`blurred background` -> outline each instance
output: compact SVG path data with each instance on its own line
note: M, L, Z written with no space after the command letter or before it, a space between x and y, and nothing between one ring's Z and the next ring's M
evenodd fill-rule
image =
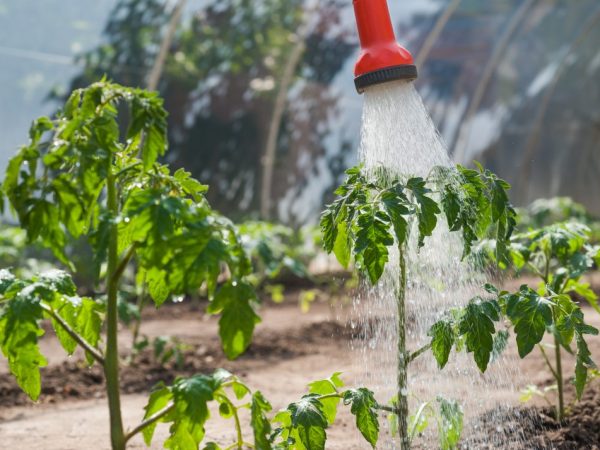
M170 115L170 149L166 160L175 167L184 167L210 186L209 198L213 206L234 219L263 218L295 225L314 222L346 168L356 162L362 99L354 90L352 70L358 50L351 0L0 0L0 171L21 144L26 143L29 124L36 116L52 114L72 89L92 83L104 76L122 84L160 90ZM455 161L469 165L474 158L513 184L512 199L519 206L541 197L569 196L600 214L600 3L596 0L389 0L399 41L413 52L421 73L416 85Z

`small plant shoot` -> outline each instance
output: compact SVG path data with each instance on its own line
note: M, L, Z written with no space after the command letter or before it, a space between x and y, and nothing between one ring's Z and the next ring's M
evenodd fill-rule
M500 261L508 261L508 247L515 224L515 212L508 200L509 185L489 171L478 165L477 171L460 166L455 168L435 167L428 178L416 177L405 179L391 175L383 169L368 171L359 166L347 170L347 180L335 191L337 198L324 212L320 220L325 250L334 253L341 264L346 268L353 259L356 269L373 284L378 282L389 262L390 248L395 248L398 253L399 276L396 285L398 331L397 350L398 369L397 394L391 411L396 417L398 439L403 450L410 448L413 433L409 429L409 420L407 375L410 363L425 352L431 349L441 368L446 364L456 333L465 340L467 351L472 353L479 368L485 372L493 347L493 325L490 329L490 315L494 318L498 314L486 304L471 304L460 318L460 325L456 327L444 322L435 325L431 330L432 342L422 349L408 350L406 340L406 254L413 235L418 248L423 247L438 225L439 217L443 215L451 232L461 232L464 243L463 257L468 256L475 242L491 236L496 238L496 258ZM443 411L460 411L445 405ZM447 442L456 442L448 437ZM456 447L448 444L447 448Z

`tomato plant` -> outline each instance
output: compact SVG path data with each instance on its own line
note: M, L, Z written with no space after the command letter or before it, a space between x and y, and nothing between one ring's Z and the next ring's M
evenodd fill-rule
M234 376L224 371L177 380L172 386L158 386L150 396L144 421L126 431L122 420L119 378L120 361L117 322L120 311L118 290L127 266L136 265L136 283L142 286L158 308L168 299L204 289L209 297L207 312L219 316L219 332L224 353L232 359L243 353L251 342L253 331L260 318L256 311L257 296L248 278L252 266L233 223L210 208L204 196L208 188L180 169L173 173L157 160L166 152L166 113L158 95L102 81L73 92L56 118L41 117L32 123L29 142L10 160L1 190L31 242L38 242L50 249L67 268L73 269L67 250L74 238L88 238L93 250L92 265L101 294L95 298L80 296L68 272L55 269L24 278L4 269L0 271L0 347L19 386L35 401L41 393L41 368L47 364L37 342L44 333L39 321L49 318L59 341L69 355L81 346L90 365L96 363L103 367L110 417L110 437L113 450L123 450L131 438L141 432L148 444L159 421L170 423L170 434L164 447L180 450L197 449L204 438L204 425L209 416L208 402L217 401L221 415L234 418L237 440L227 448L242 448L249 443L243 436L237 410L250 407L255 449L324 449L327 430L340 402L350 406L359 430L374 447L378 436L377 405L371 392L364 388L343 390L339 376L310 384L310 393L269 419L270 405L260 392L253 392ZM235 402L251 395L251 401L236 406ZM207 443L205 449L220 449L216 443Z
M321 218L321 225L325 250L334 253L341 264L346 267L352 258L357 269L373 284L378 282L389 262L390 247L395 247L399 255L398 260L396 288L398 329L397 350L398 365L397 394L392 412L396 416L398 433L402 450L410 447L407 374L410 363L431 348L442 368L447 361L447 338L455 332L445 324L432 328L432 342L423 348L411 351L407 348L405 303L407 279L406 270L406 256L411 234L416 233L416 244L419 248L425 245L425 239L432 234L438 223L438 215L444 214L450 231L462 233L464 244L464 256L469 255L472 246L476 241L492 234L496 237L496 256L499 261L506 261L508 257L507 245L515 224L515 212L507 198L508 184L480 166L475 171L458 165L456 168L434 168L428 178L415 177L404 179L389 173L383 168L367 172L361 166L347 170L347 179L335 192L337 199L326 209ZM463 318L457 332L466 342L467 351L472 352L479 369L485 371L491 352L487 350L491 332L487 333L489 311L486 305L472 303Z
M597 295L581 277L595 265L600 263L600 247L590 244L590 229L585 225L575 222L561 222L514 235L509 248L511 265L518 271L526 270L538 276L540 283L536 290L524 285L515 293L498 293L502 308L513 326L520 356L525 358L537 345L556 383L557 395L557 419L562 420L565 414L564 390L565 378L563 373L562 350L575 355L576 361L574 382L576 389L577 398L581 398L588 376L588 370L595 367L585 340L585 335L598 335L598 330L585 323L583 311L571 295L587 301L596 312L600 312ZM548 346L541 341L547 333L553 338L552 357L547 354ZM574 343L576 350L571 347Z

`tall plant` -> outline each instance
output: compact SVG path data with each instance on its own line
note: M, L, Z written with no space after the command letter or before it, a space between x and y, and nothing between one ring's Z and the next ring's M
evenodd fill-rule
M325 250L334 253L341 264L347 266L352 258L356 267L373 285L380 280L389 261L390 247L395 247L398 254L396 289L398 330L397 343L397 398L392 412L396 415L398 433L402 449L408 449L410 445L407 375L410 363L430 348L442 368L448 360L445 345L450 331L432 329L432 342L423 348L412 351L407 348L405 303L407 281L406 256L412 233L417 235L414 241L419 248L424 246L438 224L438 215L444 214L451 232L462 232L464 244L464 256L468 255L474 242L491 234L497 238L496 252L498 260L505 261L507 257L507 247L514 225L515 212L509 203L507 194L508 184L480 166L476 171L459 166L455 168L435 168L427 179L416 177L400 179L382 169L367 171L360 166L347 170L348 179L335 191L337 198L320 217ZM483 371L487 368L492 344L487 338L481 341L481 328L485 328L489 319L484 306L474 304L472 312L462 318L464 324L458 333L467 341L467 351L472 352L479 368Z

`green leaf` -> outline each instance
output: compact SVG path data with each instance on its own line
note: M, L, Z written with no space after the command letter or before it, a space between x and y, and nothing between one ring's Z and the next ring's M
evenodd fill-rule
M0 269L0 295L4 296L7 291L17 282L17 279L13 273L6 269Z
M340 378L341 372L336 372L328 379L315 381L309 384L309 392L312 394L324 395L337 393L339 387L343 387L343 383ZM333 397L320 400L320 401L323 406L322 410L330 426L333 422L334 424L337 413L337 409L342 397Z
M290 413L292 430L297 432L300 441L307 450L324 450L325 446L326 436L325 430L328 425L327 420L322 410L323 406L314 395L304 396L299 402L291 403L287 408Z
M147 405L144 407L145 411L144 420L159 412L169 404L173 398L170 388L165 387L161 382L153 391L150 395ZM151 446L152 439L158 422L153 423L142 430L143 437L147 446Z
M245 351L250 344L252 337L255 325L260 322L260 318L253 309L252 302L256 301L256 294L252 286L242 282L229 282L221 287L217 292L214 299L210 304L207 311L211 314L216 314L221 313L221 317L219 321L219 333L222 343L224 352L229 359L235 359Z
M256 391L252 396L251 411L251 427L253 431L254 437L255 448L263 450L271 450L271 443L269 439L271 432L271 424L265 414L272 410L272 406L263 396L260 391Z
M37 296L33 290L22 291L9 301L0 312L0 347L4 355L8 360L10 371L15 377L22 390L34 401L38 400L41 390L41 380L39 368L47 365L47 361L41 353L38 344L38 340L45 332L38 326L38 321L42 319L42 311Z
M492 221L497 223L504 214L505 214L507 206L509 203L508 197L505 188L506 186L502 180L497 179L492 182Z
M379 433L379 424L377 414L375 407L377 403L372 392L365 388L349 389L344 394L344 404L351 404L351 413L355 415L357 427L365 439L375 448L377 444Z
M348 225L344 223L339 223L337 226L337 232L335 242L333 248L333 252L341 265L345 268L347 268L349 264L351 256L351 248L349 242L348 243L349 238L348 231L347 232Z
M448 361L449 355L454 344L455 337L454 330L451 322L444 320L435 323L428 332L428 336L432 337L431 344L431 349L440 369L444 368Z
M440 410L440 426L438 432L439 432L440 446L442 450L453 450L457 448L462 434L464 413L459 403L453 400L449 400L439 396L437 399Z
M332 252L337 238L338 226L334 221L334 213L332 209L326 209L323 213L320 220L320 225L322 236L323 246L327 253L331 253Z
M392 225L394 229L397 245L401 245L406 242L408 235L408 224L406 220L403 216L411 214L407 205L409 204L408 200L399 187L394 188L383 192L381 196L381 201L387 213L391 220Z
M551 325L552 321L552 315L551 302L530 289L525 289L514 295L509 296L507 303L506 312L514 327L515 332L517 336L517 344L520 357L523 358L541 341L546 331L546 327Z
M436 202L425 194L432 192L426 188L426 182L421 178L410 178L407 183L407 188L411 190L418 205L417 212L419 232L418 246L421 247L424 245L424 238L432 235L437 223L437 219L436 215L441 212Z
M443 190L442 202L442 206L447 220L448 226L450 231L457 231L463 226L461 215L461 207L460 200L458 194L448 186Z
M591 288L589 283L582 282L573 280L569 280L565 289L565 292L574 292L586 300L591 307L595 310L600 313L600 307L598 304L598 297L594 291Z
M354 252L357 268L367 275L373 285L380 279L388 259L388 246L393 245L394 240L389 231L389 218L383 211L377 211L373 206L366 206L359 211L357 220Z
M499 358L506 348L508 344L509 332L505 330L500 330L502 331L497 332L494 338L493 349L491 357L491 362L495 361Z
M209 417L208 401L213 400L215 392L221 384L212 377L201 375L197 375L190 378L182 379L177 379L171 389L175 406L173 412L168 419L172 424L170 428L170 437L164 442L164 447L173 450L196 450L205 435L204 425Z
M487 368L493 349L493 340L495 329L493 321L498 319L497 313L494 306L489 302L483 302L479 303L473 302L465 307L464 312L458 323L459 335L464 336L467 352L474 352L474 359L481 372L485 372Z
M72 280L71 276L65 271L54 269L53 269L40 273L37 278L39 282L44 284L50 289L55 291L58 293L71 296L76 294L76 287Z
M93 300L89 298L82 298L77 314L76 330L78 334L94 347L98 347L98 343L100 339L102 328L101 306ZM89 365L91 365L94 361L93 357L86 353L86 357Z
M591 358L592 355L584 338L584 334L589 334L595 336L599 334L598 329L585 324L584 325L583 320L577 325L576 340L577 348L575 374L575 383L577 399L580 400L587 381L588 375L588 369L597 367L593 360Z

